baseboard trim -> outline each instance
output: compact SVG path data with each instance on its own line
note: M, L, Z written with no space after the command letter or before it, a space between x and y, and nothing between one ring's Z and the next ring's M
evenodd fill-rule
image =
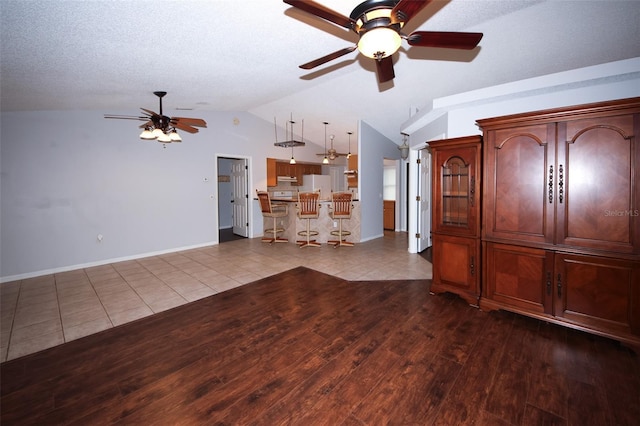
M46 275L80 269L98 266L113 263L144 258L159 255L200 248L219 244L218 240L204 243L188 246L138 254L134 255L108 259L80 264L66 266L62 267L43 270L21 274L10 276L0 277L0 284L4 283Z

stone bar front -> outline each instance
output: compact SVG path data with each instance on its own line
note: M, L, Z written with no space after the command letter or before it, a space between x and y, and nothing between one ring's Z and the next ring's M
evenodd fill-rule
M288 199L272 198L272 202L277 203L286 203L288 206L288 216L282 219L282 222L278 221L278 226L281 226L286 230L278 236L288 239L292 243L305 238L298 236L298 231L306 231L307 223L307 219L298 219L296 207L297 200ZM319 243L326 244L328 240L335 240L337 237L331 235L330 232L339 229L339 221L334 222L329 215L331 203L331 201L320 201L319 215L318 219L311 219L310 224L310 230L320 232L314 239ZM348 220L343 220L343 229L352 233L345 239L350 242L356 243L360 242L360 204L358 200L352 201L353 207L351 218ZM272 227L272 219L264 219L263 225L265 229Z

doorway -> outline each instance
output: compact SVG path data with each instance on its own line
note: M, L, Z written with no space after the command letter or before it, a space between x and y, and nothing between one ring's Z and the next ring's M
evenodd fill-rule
M427 249L431 246L431 174L430 167L431 157L428 147L422 149L410 150L409 165L410 163L410 175L408 179L408 200L409 205L408 212L409 220L408 227L410 236L416 236L409 239L409 253L420 253Z
M248 162L247 158L217 157L218 183L218 231L219 243L245 238L249 237L249 213L248 209L249 205L248 186Z
M395 231L399 229L396 218L398 217L397 212L399 205L399 199L400 189L399 185L400 181L400 170L399 168L400 160L388 159L383 159L383 230L391 231Z

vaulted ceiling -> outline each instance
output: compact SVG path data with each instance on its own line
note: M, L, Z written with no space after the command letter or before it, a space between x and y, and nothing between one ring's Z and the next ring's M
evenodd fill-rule
M323 144L324 121L329 122L328 131L336 136L336 148L345 150L348 131L357 131L357 120L362 119L397 143L401 143L400 127L415 111L428 107L434 98L531 77L640 56L640 1L587 1L453 0L432 2L410 21L405 31L472 31L485 33L478 48L470 51L403 46L394 58L396 79L388 83L378 84L373 61L354 52L308 72L297 66L357 42L355 34L276 0L212 0L148 1L4 0L0 3L1 23L1 106L3 111L40 110L94 110L100 114L157 107L156 90L166 90L165 109L193 110L180 115L197 116L197 111L249 111L271 122L275 116L282 125L292 113L295 120L305 119L305 139ZM316 0L347 17L360 0Z

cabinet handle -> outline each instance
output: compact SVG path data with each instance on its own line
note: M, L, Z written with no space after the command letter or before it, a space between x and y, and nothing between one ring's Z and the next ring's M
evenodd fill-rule
M551 272L547 272L547 278L546 287L547 295L551 296L551 291L552 281Z
M473 206L474 206L475 193L475 177L473 176L471 177L470 186L470 205Z
M471 256L470 269L471 276L475 274L475 261L474 256Z
M549 173L548 190L548 198L550 205L553 201L553 165L551 165L549 169Z
M559 203L563 203L563 167L561 164L559 167L559 180L558 184L559 188L559 193L558 195L559 199Z
M561 274L558 274L557 277L557 285L558 297L562 297L562 285Z

